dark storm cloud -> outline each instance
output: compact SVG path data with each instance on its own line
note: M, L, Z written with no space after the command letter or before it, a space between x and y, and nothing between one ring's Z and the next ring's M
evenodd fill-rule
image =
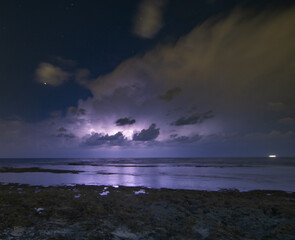
M66 132L68 130L66 128L62 127L57 130L59 132Z
M68 139L72 139L76 137L74 134L70 133L60 133L56 135L56 137Z
M117 126L131 125L135 123L137 121L134 119L128 118L124 117L126 118L121 118L119 119L115 122Z
M178 126L189 125L193 125L198 123L202 123L205 119L208 119L213 117L212 112L213 111L209 111L204 113L199 113L197 112L187 117L182 117L178 119L174 122L171 123L171 125Z
M190 125L198 123L202 122L201 121L201 115L199 113L195 113L190 116L188 117L182 117L178 119L174 122L171 123L171 125L179 126L186 125Z
M175 95L179 94L181 92L181 88L177 87L175 88L173 88L169 90L164 94L159 96L159 99L164 100L170 101L171 100L175 97Z
M156 124L152 123L148 129L142 129L139 133L135 133L133 136L133 140L136 141L150 141L155 139L159 136L160 132L160 129L158 128L156 128Z
M86 110L82 108L79 108L78 110L78 114L81 115L85 115L86 114Z
M209 119L214 117L213 112L214 111L210 110L204 113L203 114L203 119Z
M112 135L105 134L93 132L93 133L90 134L84 137L82 144L84 146L95 146L106 145L117 146L124 145L127 141L126 137L121 133L123 132L117 132L116 134Z
M189 136L180 136L177 134L172 134L174 135L170 135L170 139L165 142L167 143L184 144L197 142L197 141L201 140L202 137L201 136L197 134Z

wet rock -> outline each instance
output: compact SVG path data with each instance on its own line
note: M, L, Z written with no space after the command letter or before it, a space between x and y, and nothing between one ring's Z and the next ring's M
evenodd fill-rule
M202 223L199 223L195 225L192 230L195 235L200 239L205 239L210 235L210 231L208 226L207 225Z
M36 187L14 184L0 185L0 239L32 240L37 239L132 239L140 240L163 239L175 240L180 239L208 240L215 239L274 239L278 240L295 239L294 223L295 219L295 193L289 194L279 191L260 191L242 192L232 191L214 192L179 190L161 189L149 189L141 187L123 187L85 186L81 185L52 187L38 187L41 191L35 194ZM134 195L134 191L144 190L147 194ZM18 187L22 189L23 195L18 195ZM104 192L109 192L107 196L99 196ZM81 194L79 198L74 197ZM271 192L271 196L266 195Z
M135 195L142 194L146 194L145 190L144 189L140 189L140 190L134 192Z
M102 191L104 192L100 193L100 196L107 196L109 193L109 191Z
M128 239L133 240L137 239L137 238L136 234L135 234L131 232L127 228L121 227L118 228L113 232L112 233L115 238L115 239L119 239L121 240L126 239L126 240Z
M13 231L9 234L14 237L18 237L22 236L25 230L23 227L14 227Z

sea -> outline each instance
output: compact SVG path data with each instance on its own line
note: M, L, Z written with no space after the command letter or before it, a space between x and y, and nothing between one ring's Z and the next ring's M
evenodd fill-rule
M4 172L0 173L0 183L5 184L12 183L47 186L53 186L83 184L88 185L121 186L140 186L150 188L164 188L215 191L229 189L236 189L240 191L261 190L280 190L290 192L295 192L295 158L138 158L130 158L86 159L66 158L47 159L43 158L23 159L0 159L0 168L30 168L35 167L44 169L59 170L72 170L81 171L79 174L69 173L33 172L10 173Z

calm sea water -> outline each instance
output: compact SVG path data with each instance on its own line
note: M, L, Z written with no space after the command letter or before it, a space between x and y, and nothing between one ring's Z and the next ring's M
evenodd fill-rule
M0 159L0 167L11 167L24 168L37 167L47 169L72 170L84 171L78 174L64 173L63 174L30 172L22 173L0 173L0 183L16 183L47 186L54 185L70 185L75 184L98 185L107 185L114 186L118 185L129 186L141 186L153 188L191 189L198 190L211 190L230 189L235 188L244 191L260 189L267 190L281 190L295 192L295 158L262 158L200 159L175 159L171 158L163 159L137 159L128 158L124 159Z

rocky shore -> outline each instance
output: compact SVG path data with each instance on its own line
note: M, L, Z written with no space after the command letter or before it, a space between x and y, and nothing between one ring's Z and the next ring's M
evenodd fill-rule
M86 186L82 185L70 186L46 187L11 184L5 185L0 183L0 239L149 239L227 239L281 239L288 240L295 239L295 193L288 193L280 191L260 191L240 192L236 190L226 190L217 192L163 189L150 189L138 187L122 187Z

